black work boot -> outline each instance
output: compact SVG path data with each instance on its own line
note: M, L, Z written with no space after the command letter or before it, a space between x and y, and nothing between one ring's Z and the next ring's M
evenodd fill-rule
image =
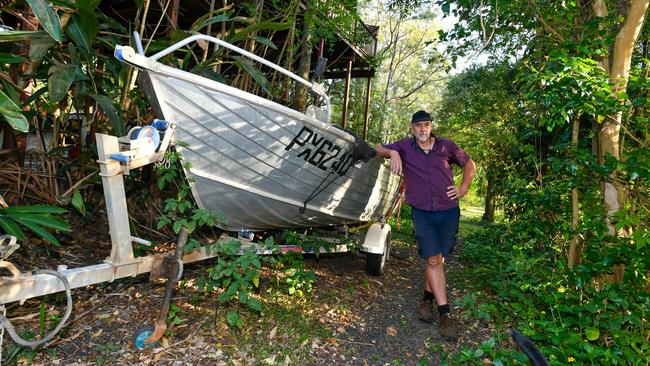
M444 339L448 341L456 341L456 334L457 334L455 325L450 313L445 313L440 315L439 326L440 335Z
M419 306L418 313L418 318L423 321L428 322L433 322L434 318L434 316L432 302L427 300L422 300Z

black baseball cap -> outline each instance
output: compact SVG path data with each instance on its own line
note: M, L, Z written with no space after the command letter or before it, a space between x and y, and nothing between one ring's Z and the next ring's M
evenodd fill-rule
M414 123L424 121L432 121L432 118L430 114L423 110L419 110L412 115L411 123Z

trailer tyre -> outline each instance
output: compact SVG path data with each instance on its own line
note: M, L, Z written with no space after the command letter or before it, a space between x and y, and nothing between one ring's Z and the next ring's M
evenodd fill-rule
M157 345L156 341L146 345L144 341L152 335L154 331L154 326L147 326L138 330L137 330L133 338L133 342L135 347L140 350L143 350L150 347Z
M390 232L389 231L385 239L384 251L380 254L372 253L367 253L366 264L366 269L369 274L375 276L380 276L384 274L386 268L387 262L390 256L391 244Z

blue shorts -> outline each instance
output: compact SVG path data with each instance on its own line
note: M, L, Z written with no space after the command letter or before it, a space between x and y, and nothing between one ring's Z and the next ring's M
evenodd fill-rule
M452 252L456 244L456 238L459 226L460 208L458 207L442 211L425 211L412 207L412 219L415 230L419 256L423 259L440 254L445 257Z

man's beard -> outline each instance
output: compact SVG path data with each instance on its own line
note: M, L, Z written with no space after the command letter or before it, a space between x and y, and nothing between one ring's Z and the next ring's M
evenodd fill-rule
M424 134L419 134L418 133L417 138L420 143L427 143L430 135Z

